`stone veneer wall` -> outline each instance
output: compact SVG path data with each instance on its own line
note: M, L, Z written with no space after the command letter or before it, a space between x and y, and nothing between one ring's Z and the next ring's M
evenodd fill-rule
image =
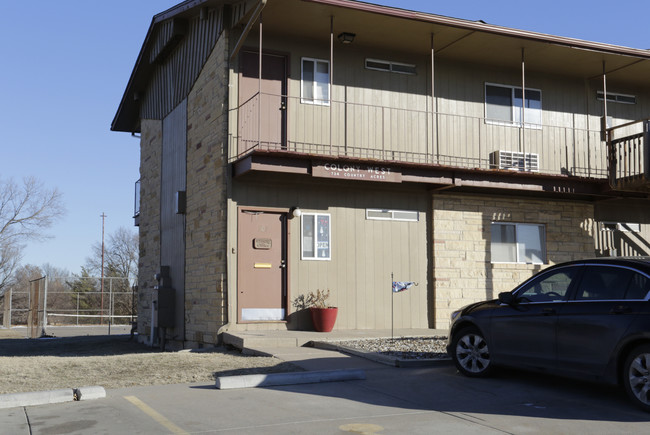
M227 175L228 67L227 32L223 32L188 97L187 164L186 260L185 277L185 347L195 347L207 344L218 344L218 329L227 322L226 238L227 226L226 203Z
M469 303L494 298L502 291L509 291L518 283L550 265L566 261L594 256L594 208L592 204L581 202L509 197L436 194L433 198L433 267L435 328L445 329L449 327L450 314L455 310ZM544 224L546 228L547 254L548 264L543 265L521 264L490 264L490 224L495 221Z
M162 121L156 120L141 120L140 193L139 253L138 286L138 333L141 340L150 335L151 329L151 313L152 289L157 283L154 278L154 274L158 272L160 267L160 201L162 142Z

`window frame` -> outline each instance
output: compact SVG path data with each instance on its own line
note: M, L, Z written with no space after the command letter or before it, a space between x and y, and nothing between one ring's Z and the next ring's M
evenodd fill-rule
M500 222L491 222L490 231L490 264L547 264L548 257L547 246L547 233L545 224L528 223L506 222L498 221ZM515 257L515 261L498 261L493 258L494 256L493 245L495 242L492 236L492 232L495 225L503 226L508 225L515 227L514 239ZM518 237L519 233L519 228L523 227L536 227L541 229L543 233L540 238L542 254L541 253L542 261L540 262L532 262L522 261L520 257L520 253L523 241Z
M365 68L369 70L375 71L388 72L397 74L410 75L417 75L417 65L391 61L373 58L366 58L364 64ZM370 65L368 64L385 65L385 68Z
M367 208L366 211L366 220L392 221L415 222L419 222L419 211L413 210L405 210L389 209ZM415 219L400 218L396 218L395 215L397 213L415 213ZM376 212L389 213L392 215L389 217L373 217L369 216L369 212Z
M301 72L300 88L301 98L301 104L310 104L320 106L330 106L331 96L331 69L329 60L306 57L302 57L300 66ZM323 64L327 65L327 80L326 84L327 94L326 98L317 98L319 81L318 81L316 76L317 72L317 67L319 64ZM313 66L313 72L314 76L311 82L311 88L312 96L310 97L305 96L305 85L309 83L304 78L305 72L304 66L305 62L310 62Z
M327 213L302 212L300 219L300 227L301 235L300 233L301 247L301 260L312 261L331 261L332 253L331 225L332 221L331 214ZM327 231L328 230L327 238L328 244L328 257L319 257L318 254L318 217L327 217L328 221ZM311 247L313 252L313 256L305 256L305 237L304 222L306 216L310 216L314 218L314 235L312 238L312 243Z
M517 90L521 91L522 87L485 82L484 87L484 117L486 124L517 127L522 127L522 121L517 119L517 112L521 113L521 106L515 105L516 93ZM492 87L510 89L510 110L511 120L505 120L488 117L488 87ZM535 88L525 88L527 97L528 92L539 92L539 109L535 108L528 108L524 107L524 115L531 113L531 111L539 112L539 123L533 123L528 121L529 117L525 117L523 127L535 130L541 130L543 125L543 103L542 90Z
M637 104L637 97L634 95L628 94L607 92L607 101L609 102L622 104L633 105ZM596 97L598 101L604 101L604 91L596 91Z

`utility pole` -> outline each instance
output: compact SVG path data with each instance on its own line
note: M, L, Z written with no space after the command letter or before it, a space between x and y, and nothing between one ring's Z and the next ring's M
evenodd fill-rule
M104 247L105 249L104 242L104 234L105 218L107 217L104 212L100 217L102 217L102 238L101 261L101 279L100 284L101 300L100 323L100 325L103 325L103 318L104 296L103 294L104 290Z

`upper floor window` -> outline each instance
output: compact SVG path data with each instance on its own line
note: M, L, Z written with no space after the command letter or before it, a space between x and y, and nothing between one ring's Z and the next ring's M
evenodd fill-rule
M302 58L301 67L301 102L304 103L322 105L329 105L330 101L329 90L330 92L330 66L328 61L310 58Z
M601 222L601 231L611 231L632 232L636 232L636 233L640 232L640 223L609 222Z
M492 223L491 228L491 263L521 263L544 264L546 256L546 244L545 229L544 225L534 224L506 223Z
M636 97L633 95L615 93L611 93L607 92L607 101L625 104L636 104ZM604 93L601 91L597 91L597 99L602 101L604 98Z
M416 75L416 65L383 60L373 59L367 58L365 61L365 67L366 69L390 72L401 74Z
M541 128L542 120L542 103L541 90L525 88L525 107L522 120L522 88L502 85L490 84L486 83L485 88L485 113L486 121L492 123L508 125L519 126L524 122L526 127L531 128Z

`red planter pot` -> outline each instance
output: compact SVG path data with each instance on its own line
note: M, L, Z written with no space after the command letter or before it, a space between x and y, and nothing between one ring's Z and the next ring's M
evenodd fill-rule
M317 332L329 332L332 330L336 320L338 308L317 308L311 307L310 310L312 320L314 328Z

